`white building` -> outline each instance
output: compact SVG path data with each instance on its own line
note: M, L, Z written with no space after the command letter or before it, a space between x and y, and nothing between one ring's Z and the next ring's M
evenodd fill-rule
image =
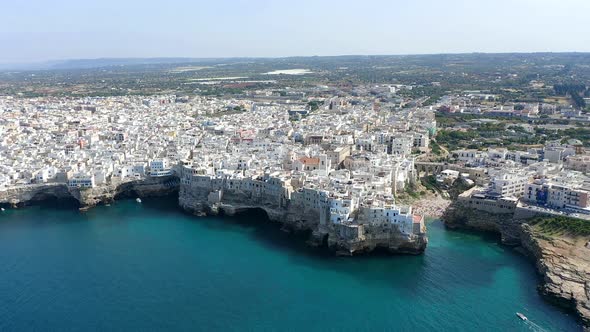
M172 175L173 172L171 167L170 167L168 159L164 158L160 159L155 159L150 161L149 164L149 175L153 177L167 176Z
M87 188L95 187L95 180L94 175L92 175L84 173L76 173L75 175L68 180L68 186L72 187Z
M517 173L501 172L492 178L491 183L491 191L499 195L511 197L519 197L524 194L525 188L529 181L529 176Z

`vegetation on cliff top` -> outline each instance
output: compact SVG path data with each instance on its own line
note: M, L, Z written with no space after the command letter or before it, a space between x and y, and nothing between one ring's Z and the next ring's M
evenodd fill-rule
M576 236L590 236L590 221L559 216L557 217L539 217L531 220L530 224L543 233L550 235L563 235L561 234Z

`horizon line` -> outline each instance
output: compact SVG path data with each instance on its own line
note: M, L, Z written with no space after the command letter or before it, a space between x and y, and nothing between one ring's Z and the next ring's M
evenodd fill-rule
M473 51L471 52L445 52L423 53L384 53L364 54L360 53L356 54L343 54L321 55L303 55L259 56L208 56L204 57L194 56L128 56L120 56L78 57L56 58L44 60L40 60L20 62L0 62L0 65L15 65L42 64L57 62L94 60L115 60L170 59L203 60L232 59L277 59L300 58L325 57L350 57L393 56L418 56L441 55L469 55L473 54L496 55L523 54L590 54L590 51L528 51L496 52Z

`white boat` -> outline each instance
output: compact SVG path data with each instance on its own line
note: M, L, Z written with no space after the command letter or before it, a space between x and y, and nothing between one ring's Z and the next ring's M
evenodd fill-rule
M136 198L136 202L139 203L143 202L142 201L140 198Z
M516 313L516 314L521 320L526 321L529 319L523 314L519 312Z
M5 210L5 208L0 208L0 211L4 212Z

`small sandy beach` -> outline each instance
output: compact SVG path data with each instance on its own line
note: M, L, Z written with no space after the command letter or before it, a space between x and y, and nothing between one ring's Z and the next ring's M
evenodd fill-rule
M451 203L451 200L445 198L440 195L429 195L429 196L421 198L412 203L413 209L414 214L422 215L426 218L440 218L444 212Z

